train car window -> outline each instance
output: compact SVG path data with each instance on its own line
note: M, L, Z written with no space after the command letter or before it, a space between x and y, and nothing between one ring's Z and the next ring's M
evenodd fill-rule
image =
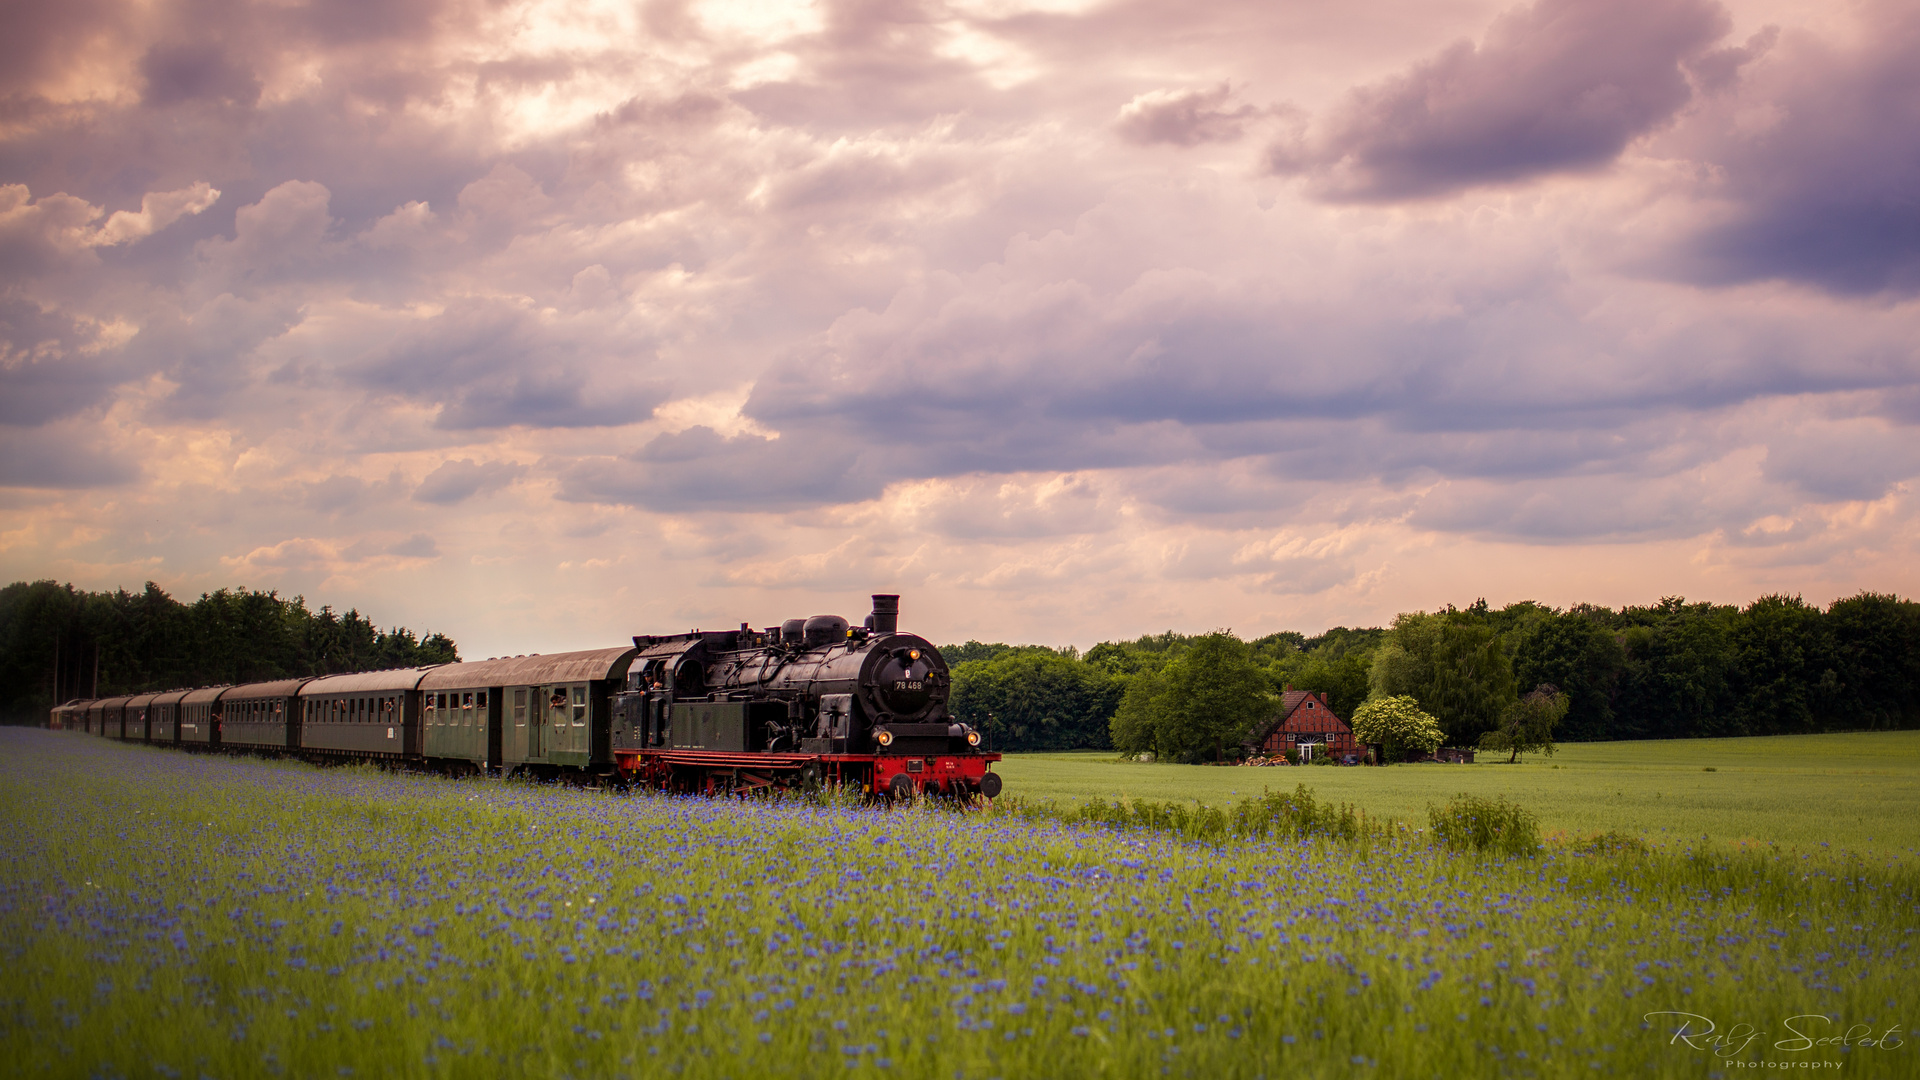
M584 726L587 710L587 703L586 688L582 686L574 686L572 690L573 712L573 721L575 726Z
M516 727L525 727L526 713L528 693L525 688L516 688L514 692L513 718Z
M481 691L478 695L477 702L477 706L483 709L487 707L488 703L488 696L486 691Z
M464 694L462 705L462 709L470 710L475 707L474 694L470 692Z

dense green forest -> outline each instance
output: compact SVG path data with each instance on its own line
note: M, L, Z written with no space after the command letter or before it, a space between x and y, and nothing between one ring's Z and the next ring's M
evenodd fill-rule
M179 688L457 661L457 645L441 633L417 637L404 627L382 631L355 610L340 616L329 607L310 612L301 596L284 600L277 593L225 588L183 605L150 581L142 592L89 592L51 581L17 582L0 590L0 720L11 723L42 723L52 703L77 698Z
M1493 610L1483 600L1464 608L1402 614L1388 628L1336 628L1313 637L1287 631L1245 641L1225 631L1193 636L1171 633L1097 644L1089 651L971 642L942 649L953 667L955 713L1005 750L1105 749L1148 750L1183 760L1206 760L1236 748L1245 715L1270 714L1273 695L1287 686L1322 692L1343 719L1369 698L1409 695L1440 722L1450 745L1473 745L1523 694L1550 685L1569 699L1555 737L1568 741L1756 735L1920 726L1920 604L1867 591L1821 609L1796 597L1764 596L1743 608L1667 598L1649 606L1555 608L1528 601ZM1227 686L1241 687L1236 697L1220 697Z

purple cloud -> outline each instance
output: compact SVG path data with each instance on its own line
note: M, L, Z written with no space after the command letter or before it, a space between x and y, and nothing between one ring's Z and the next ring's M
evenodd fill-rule
M1723 101L1675 136L1676 150L1713 163L1717 178L1705 191L1707 224L1679 245L1669 266L1675 275L1716 285L1776 278L1804 282L1843 295L1920 293L1920 130L1920 17L1908 7L1886 5L1869 10L1874 17L1865 45L1841 49L1803 34L1789 34L1766 62L1752 69L1743 95Z
M1712 0L1538 0L1532 7L1512 10L1495 21L1479 46L1462 41L1393 79L1357 89L1304 146L1281 144L1269 152L1269 166L1277 173L1309 172L1324 198L1381 201L1439 196L1478 184L1513 182L1544 174L1597 168L1613 161L1630 142L1669 121L1693 96L1684 67L1727 33L1731 25L1724 7Z
M1165 143L1185 147L1207 142L1230 142L1238 140L1244 133L1245 122L1259 111L1249 105L1227 108L1233 90L1223 83L1209 89L1157 90L1138 95L1120 110L1115 128L1124 140L1142 145Z
M415 490L412 497L415 501L445 506L458 504L475 495L500 489L526 473L525 467L514 463L502 462L477 463L470 459L456 459L443 463L426 476Z

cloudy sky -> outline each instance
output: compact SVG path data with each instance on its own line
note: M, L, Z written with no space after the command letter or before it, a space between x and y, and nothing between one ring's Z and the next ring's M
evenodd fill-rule
M1475 598L1608 603L1920 590L1920 10L1910 3L1761 0L1261 0L272 0L7 2L0 63L0 574L107 588L154 580L183 598L226 584L271 588L456 636L468 656L600 645L633 634L864 609L869 591L904 592L905 624L935 637L1078 642L1159 630L1312 631Z

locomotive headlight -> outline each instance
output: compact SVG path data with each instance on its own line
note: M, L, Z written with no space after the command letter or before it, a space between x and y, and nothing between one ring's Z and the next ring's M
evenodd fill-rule
M910 661L917 661L921 656L919 649L908 649L907 656Z
M893 735L889 730L883 729L877 729L875 733L875 741L882 747L890 746L893 740Z
M980 734L977 730L969 729L966 734L966 741L971 746L978 746L980 742L981 738Z

